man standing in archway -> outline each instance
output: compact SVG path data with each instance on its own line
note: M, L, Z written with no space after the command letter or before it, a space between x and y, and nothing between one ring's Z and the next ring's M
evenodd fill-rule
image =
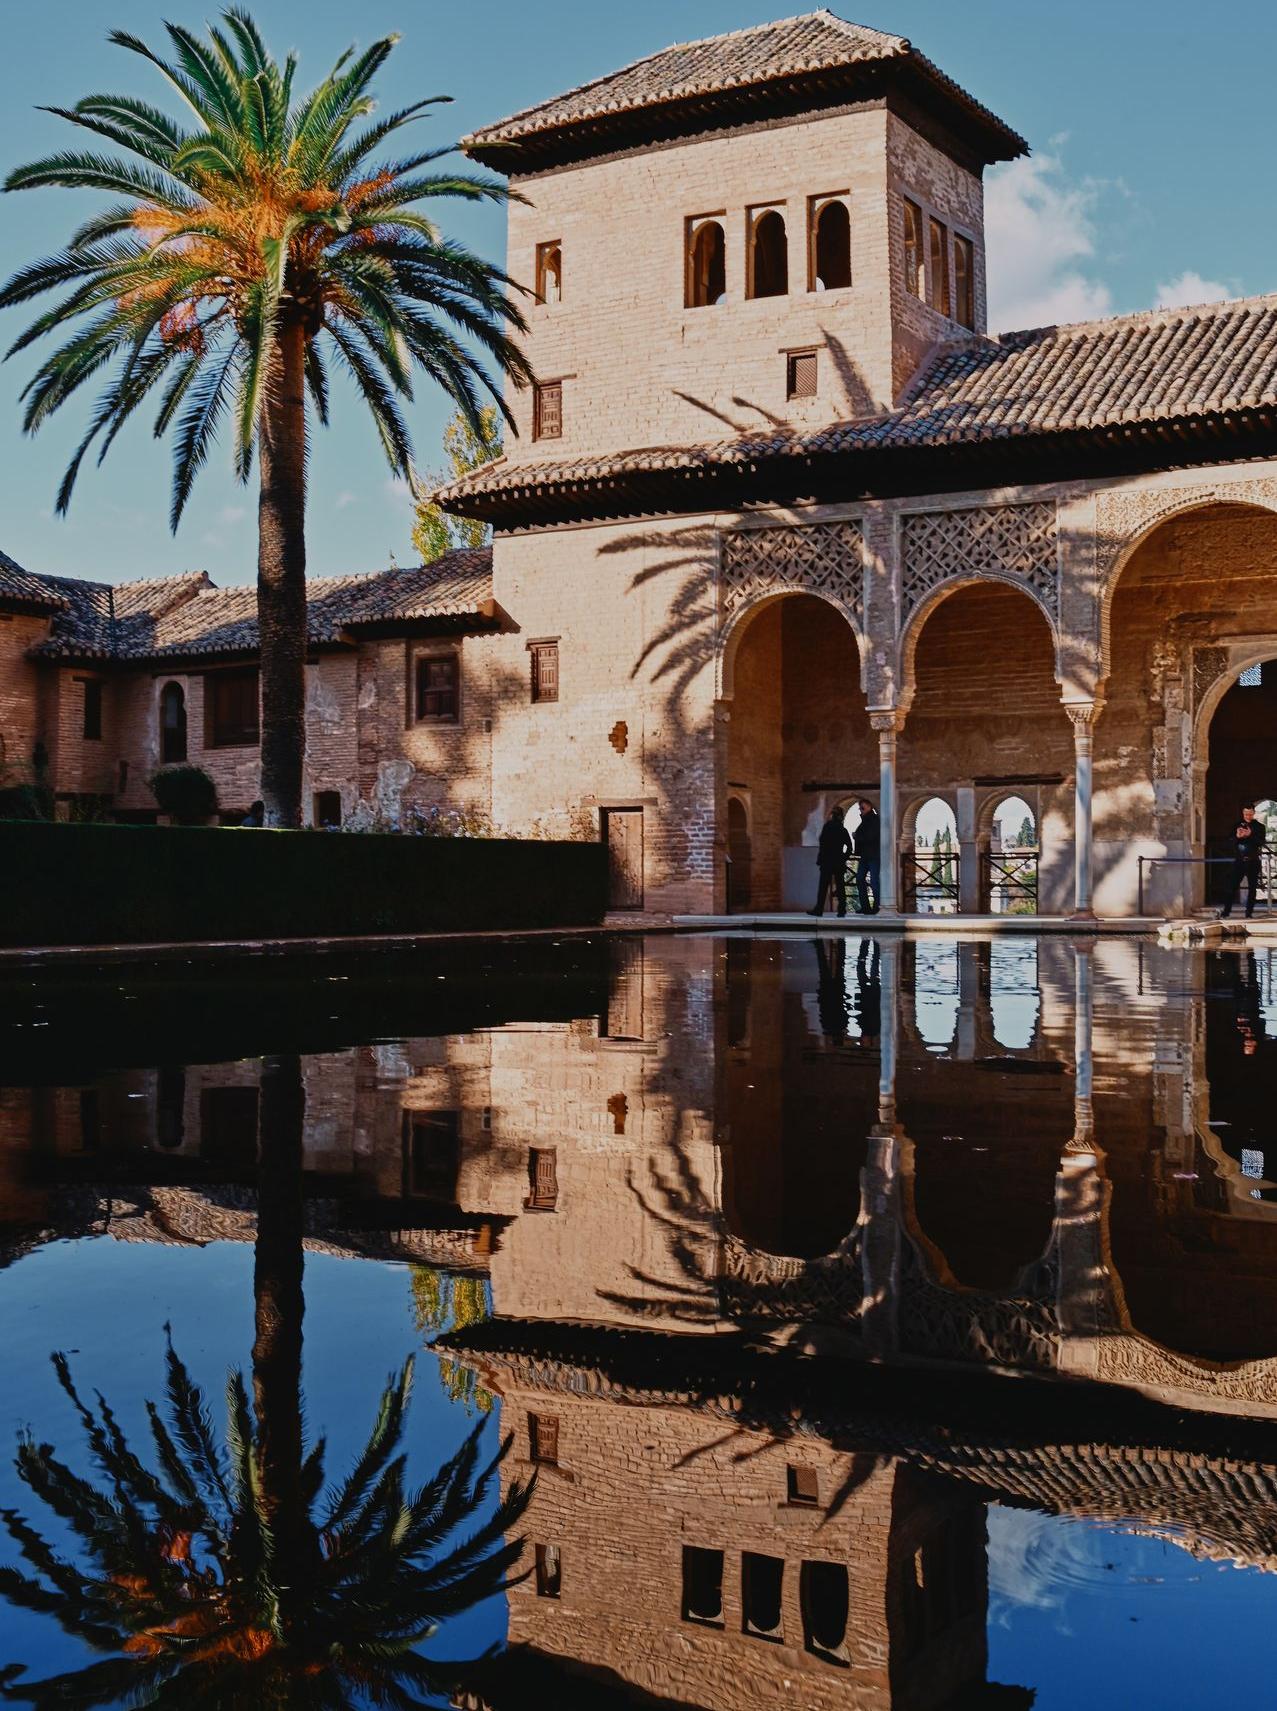
M823 914L826 897L833 887L836 894L838 916L846 916L846 861L853 848L845 827L843 808L835 805L821 830L817 855L819 886L816 904L808 913L817 917Z
M852 837L853 851L857 858L857 892L859 912L865 914L877 913L880 907L881 885L881 854L879 817L873 803L862 798L858 803L861 819ZM872 889L872 907L869 899Z
M1266 825L1256 818L1254 804L1248 804L1241 810L1241 820L1234 829L1235 854L1229 900L1222 913L1223 919L1230 916L1234 905L1238 900L1243 879L1247 886L1246 919L1253 916L1260 878L1261 860L1266 840Z

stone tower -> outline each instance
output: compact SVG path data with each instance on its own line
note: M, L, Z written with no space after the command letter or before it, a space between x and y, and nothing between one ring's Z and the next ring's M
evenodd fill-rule
M470 156L508 175L522 199L510 208L508 271L531 295L527 349L542 386L512 399L521 435L507 446L511 464L552 454L562 458L718 440L736 432L767 435L877 414L895 406L932 346L986 326L982 168L1024 152L1024 142L900 37L855 25L822 11L660 51L592 84L486 127L463 141Z

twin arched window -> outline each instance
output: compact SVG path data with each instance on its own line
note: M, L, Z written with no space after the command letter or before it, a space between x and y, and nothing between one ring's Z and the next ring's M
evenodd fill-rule
M807 206L808 291L817 292L847 288L852 284L850 215L846 192L809 198ZM747 210L745 284L745 295L752 299L787 295L789 288L787 216L783 204L756 206ZM726 300L726 216L720 213L693 217L686 222L685 257L685 303L689 308L713 305Z

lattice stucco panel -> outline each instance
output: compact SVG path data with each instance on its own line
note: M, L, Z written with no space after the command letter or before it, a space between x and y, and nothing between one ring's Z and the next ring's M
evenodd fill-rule
M1052 614L1058 616L1057 513L1054 501L1019 505L909 514L902 519L902 618L907 618L937 586L957 576L990 575L1014 577L1037 595Z
M787 591L815 593L837 601L861 624L864 610L864 541L860 522L844 521L806 526L732 531L724 535L722 559L723 608L725 618L758 596Z

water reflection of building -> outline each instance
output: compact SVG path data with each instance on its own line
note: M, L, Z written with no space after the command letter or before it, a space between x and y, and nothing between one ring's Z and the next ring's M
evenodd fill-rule
M1122 941L993 944L738 939L618 940L607 1002L596 1015L317 1052L305 1057L308 1191L314 1242L489 1272L499 1313L719 1332L745 1323L801 1345L1096 1377L1170 1392L1187 1404L1277 1408L1277 1246L1257 1130L1271 1080L1263 965ZM10 1088L2 1104L4 1220L12 1243L72 1229L195 1242L251 1232L258 1063L131 1069L80 1087Z

